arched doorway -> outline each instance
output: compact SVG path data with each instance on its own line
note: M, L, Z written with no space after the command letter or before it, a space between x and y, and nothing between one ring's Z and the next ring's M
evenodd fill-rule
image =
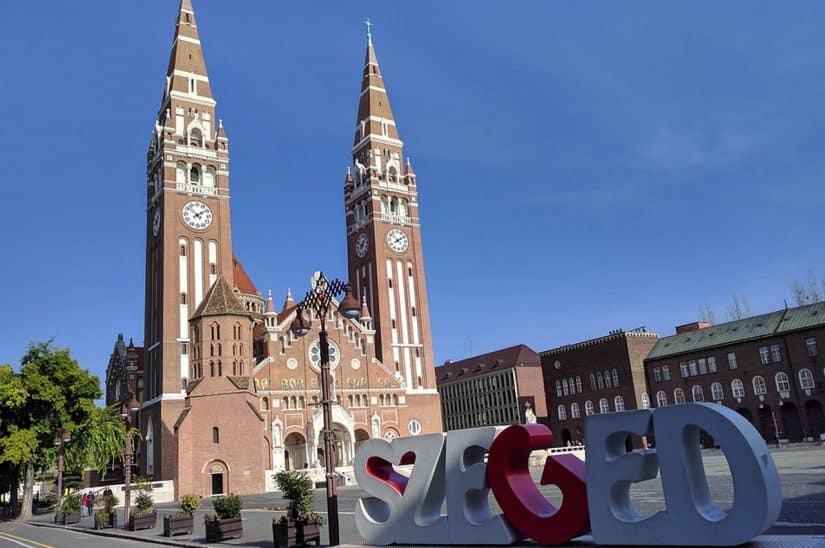
M301 434L297 432L292 432L286 436L284 441L285 453L285 470L301 470L307 467L306 458L306 438Z
M345 426L338 423L333 424L333 430L335 438L335 443L334 466L351 466L354 457L353 443L348 430Z
M760 433L765 440L769 442L778 442L777 438L776 431L779 426L778 419L769 405L763 405L759 410L759 429ZM782 435L780 430L779 437L781 438Z
M815 439L819 439L820 435L825 432L825 413L823 413L823 405L817 400L810 400L805 403L805 408L804 408L811 434Z
M567 446L571 445L572 440L572 436L570 430L566 428L564 428L561 433L562 442L562 446L566 447Z
M227 477L226 470L222 463L214 462L208 466L208 472L210 479L210 495L214 496L218 495L222 495L228 492Z
M365 430L360 428L355 430L355 442L354 447L356 452L361 445L370 438L369 433Z
M792 402L784 402L780 408L782 417L784 436L786 438L793 441L798 441L802 439L802 427L798 409Z

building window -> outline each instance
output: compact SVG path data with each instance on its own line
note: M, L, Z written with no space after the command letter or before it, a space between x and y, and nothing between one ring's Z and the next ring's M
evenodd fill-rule
M592 401L588 400L585 403L585 410L586 416L593 415L594 413L594 405Z
M663 365L662 368L662 377L664 381L668 381L671 379L671 375L669 365Z
M604 380L601 372L597 372L596 376L597 378L597 385L599 390L603 390L605 386L604 385Z
M662 380L661 372L661 368L656 366L653 370L654 378L654 382L661 382Z
M680 369L681 377L686 379L689 375L688 365L687 362L681 362L680 365Z
M557 410L558 416L558 420L562 421L567 420L566 409L564 405L559 405Z
M760 361L762 365L770 364L770 355L769 350L767 346L759 347Z
M737 355L733 352L727 354L728 363L729 365L729 369L736 369L738 366L736 356Z
M707 374L708 370L707 366L707 362L706 358L700 358L698 361L699 374L703 374L701 375Z
M648 409L650 406L650 402L649 397L647 393L642 393L641 397L641 401L642 409Z
M762 376L755 376L752 381L754 393L756 395L763 395L767 394L766 383Z
M684 392L682 388L676 388L674 391L674 400L676 404L681 404L685 403L685 397Z
M212 440L213 444L218 444L219 442L219 428L217 427L213 427L212 432Z
M562 379L561 382L563 395L565 396L569 395L568 384L568 383L567 379Z
M180 354L183 355L187 355L188 353L188 344L186 343L181 343L180 350Z
M555 382L555 385L557 396L560 397L562 396L562 392L561 381L557 379Z
M611 378L610 371L606 370L605 370L603 376L604 374L604 385L606 389L612 388L611 387Z
M699 385L695 385L692 389L692 397L694 402L703 402L704 400L703 388Z
M183 305L187 305L186 294L185 292L181 292L183 293L180 293L180 304Z
M217 267L215 263L210 263L209 267L210 269L210 274L212 275L216 275L217 273Z
M180 250L179 252L181 257L185 257L186 255L186 245L184 244L180 244Z
M808 357L817 357L818 353L816 338L810 337L805 339L805 343Z
M575 381L577 393L581 394L583 391L582 382L580 376L576 376Z
M739 379L734 379L731 383L732 396L735 398L744 398L745 394L744 383Z
M688 363L690 375L692 376L696 376L698 375L698 371L697 364L696 360L690 360Z
M571 406L571 418L576 419L580 418L580 408L578 403L572 403Z
M262 397L260 406L261 410L268 410L269 406L269 401L267 397Z
M615 368L613 369L612 370L612 374L614 388L619 386L619 379L618 372L616 368Z
M614 403L615 411L619 412L625 410L623 398L623 397L619 395L614 398Z
M719 382L715 382L711 384L712 397L714 401L720 401L724 399L724 394L722 384Z
M663 391L659 391L656 396L657 402L657 407L663 407L667 406L667 396L665 392Z
M592 373L590 373L589 376L590 386L591 384L591 390L596 390L597 388L596 384L595 375Z
M804 368L799 371L799 379L801 388L805 390L810 390L814 388L814 379L811 370Z
M790 392L790 385L789 378L786 373L782 372L778 372L775 377L775 381L778 392Z
M608 413L609 411L609 404L607 399L606 398L602 398L599 402L600 409L600 413Z
M782 359L781 356L780 348L778 344L775 344L770 346L771 357L773 362L776 363L781 362Z

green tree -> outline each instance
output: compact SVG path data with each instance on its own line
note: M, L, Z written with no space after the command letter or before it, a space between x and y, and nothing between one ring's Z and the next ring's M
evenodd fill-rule
M67 469L93 466L101 470L115 462L122 453L125 431L123 423L111 410L98 408L93 401L102 395L98 378L81 368L66 349L57 349L48 341L30 344L22 360L18 378L24 393L17 390L13 381L7 383L12 386L9 398L18 405L13 411L0 408L0 463L6 463L23 475L24 490L21 513L22 520L30 517L35 469L54 466L56 461L56 448L53 442L55 434L61 426L65 427L72 439L65 447L65 465ZM6 386L7 374L0 372L0 386Z

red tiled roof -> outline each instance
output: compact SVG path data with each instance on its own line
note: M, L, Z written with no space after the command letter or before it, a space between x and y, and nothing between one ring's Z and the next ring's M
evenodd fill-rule
M233 274L234 284L240 292L246 294L257 295L258 291L254 284L244 269L237 257L233 255Z
M498 369L506 369L519 365L541 367L540 355L525 345L521 344L514 346L497 350L488 353L441 365L436 367L436 374L437 384L453 381L460 378L464 378L489 373Z

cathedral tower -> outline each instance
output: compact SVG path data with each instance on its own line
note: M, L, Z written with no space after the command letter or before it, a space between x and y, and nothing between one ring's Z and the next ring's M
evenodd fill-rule
M141 428L144 439L141 472L162 480L175 479L175 448L172 429L182 410L188 381L193 377L189 362L190 348L189 319L216 280L221 276L233 288L233 261L230 225L228 168L228 139L215 113L216 102L213 98L191 0L181 0L161 104L147 155L145 330L145 362L144 399L141 415Z
M417 179L409 160L404 158L403 148L372 42L371 24L367 21L368 29L366 50L352 152L354 169L347 176L344 189L350 278L359 296L365 298L376 332L376 355L405 385L408 404L419 408L424 432L441 431L440 409L437 395L420 229Z

